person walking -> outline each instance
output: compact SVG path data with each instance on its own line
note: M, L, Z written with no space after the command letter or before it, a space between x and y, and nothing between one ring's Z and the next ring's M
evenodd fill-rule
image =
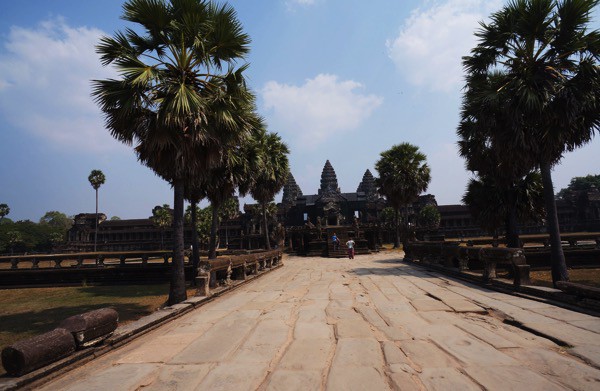
M351 237L346 243L346 244L348 248L348 255L349 259L354 259L354 251L355 243L353 239Z
M338 238L337 237L336 233L334 232L332 237L333 247L333 248L336 252L339 248L339 244L340 242Z

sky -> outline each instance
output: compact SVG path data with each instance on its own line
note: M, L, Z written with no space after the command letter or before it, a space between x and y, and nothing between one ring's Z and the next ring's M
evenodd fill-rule
M487 16L503 7L503 0L231 0L246 33L252 38L251 51L247 57L249 85L257 96L259 113L266 119L269 131L278 133L290 148L291 171L304 194L317 194L323 166L328 159L335 169L341 192L355 192L367 168L376 176L374 166L382 151L405 141L418 146L427 157L432 177L427 193L435 194L438 204L459 204L470 175L464 168L464 160L458 156L456 131L464 82L460 59L477 43L473 33ZM102 114L91 97L91 80L115 77L114 69L102 66L94 49L100 38L133 26L120 19L123 0L82 1L76 0L3 0L0 21L0 203L8 203L12 220L38 220L48 211L57 210L69 215L95 211L95 194L87 178L92 169L103 170L107 181L100 189L100 211L110 217L147 218L155 205L174 204L171 187L138 161L132 149L114 140L104 126ZM600 141L596 138L589 144L566 155L553 171L555 191L567 186L572 177L600 173ZM600 28L598 11L592 28ZM252 204L251 197L241 200Z

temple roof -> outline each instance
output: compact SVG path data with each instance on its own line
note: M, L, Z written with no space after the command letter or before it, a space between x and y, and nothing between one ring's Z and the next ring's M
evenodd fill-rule
M299 186L296 182L295 179L291 173L289 173L287 181L283 188L283 192L282 201L283 204L294 204L297 198L303 195L303 194Z
M330 194L340 193L340 188L339 190L336 174L331 164L328 159L324 166L321 177L321 186L318 192L319 195L323 195Z
M367 198L371 198L375 196L377 192L377 189L375 184L375 180L371 172L367 169L363 176L362 180L357 189L357 193L361 192L366 194Z

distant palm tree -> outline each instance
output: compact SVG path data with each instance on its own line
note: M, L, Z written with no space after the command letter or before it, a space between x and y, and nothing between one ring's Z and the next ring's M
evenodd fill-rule
M90 183L95 190L96 194L96 211L95 222L94 245L94 252L98 251L97 250L97 245L98 223L98 191L101 185L105 183L105 176L102 171L98 170L92 170L88 178Z
M490 24L481 23L482 28L476 33L480 42L463 61L468 79L484 77L495 72L502 72L502 94L508 97L507 106L512 114L512 121L493 135L495 140L511 158L524 167L540 169L544 188L547 228L550 236L552 273L554 283L569 280L561 244L551 173L551 169L562 158L563 154L589 142L600 126L600 68L597 63L600 56L600 32L587 30L593 10L600 4L599 0L514 0L492 15Z
M263 128L258 135L256 142L260 162L259 168L256 172L255 180L250 189L250 194L261 206L264 229L264 233L265 245L267 250L271 250L266 209L268 203L272 201L277 193L282 189L286 182L289 172L289 163L288 159L289 149L287 146L276 133L268 133Z
M394 209L395 215L395 227L396 233L394 247L399 247L400 241L400 236L399 211L404 205L405 209L405 215L403 219L403 223L405 230L405 239L407 238L408 228L408 206L417 200L419 195L426 190L431 179L430 173L430 169L426 162L426 156L420 152L418 147L408 143L401 143L381 153L380 158L375 164L375 168L378 172L379 176L376 180L379 193L385 197Z
M249 94L243 76L246 65L233 70L233 63L248 53L250 38L244 33L233 7L197 0L129 0L124 5L123 19L138 24L137 28L116 33L114 38L104 37L96 48L104 65L115 64L121 79L95 81L93 94L105 114L107 127L114 137L127 144L134 144L139 159L172 185L174 190L174 248L170 289L168 302L173 305L186 299L184 268L183 213L185 183L220 161L224 140L230 141L237 138L247 118L238 114L238 107L245 104ZM214 126L215 119L225 125Z
M10 209L8 205L4 203L2 204L0 204L0 222L3 220L5 216L6 216L10 213Z
M161 243L160 250L164 249L164 232L166 228L172 225L173 217L170 208L169 204L163 204L162 206L156 205L152 210L152 215L151 219L155 225L159 227L161 234Z

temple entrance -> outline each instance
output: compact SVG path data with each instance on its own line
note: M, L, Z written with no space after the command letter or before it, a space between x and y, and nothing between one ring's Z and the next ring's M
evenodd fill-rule
M335 226L339 225L338 222L337 216L331 216L327 218L327 225L330 226Z

